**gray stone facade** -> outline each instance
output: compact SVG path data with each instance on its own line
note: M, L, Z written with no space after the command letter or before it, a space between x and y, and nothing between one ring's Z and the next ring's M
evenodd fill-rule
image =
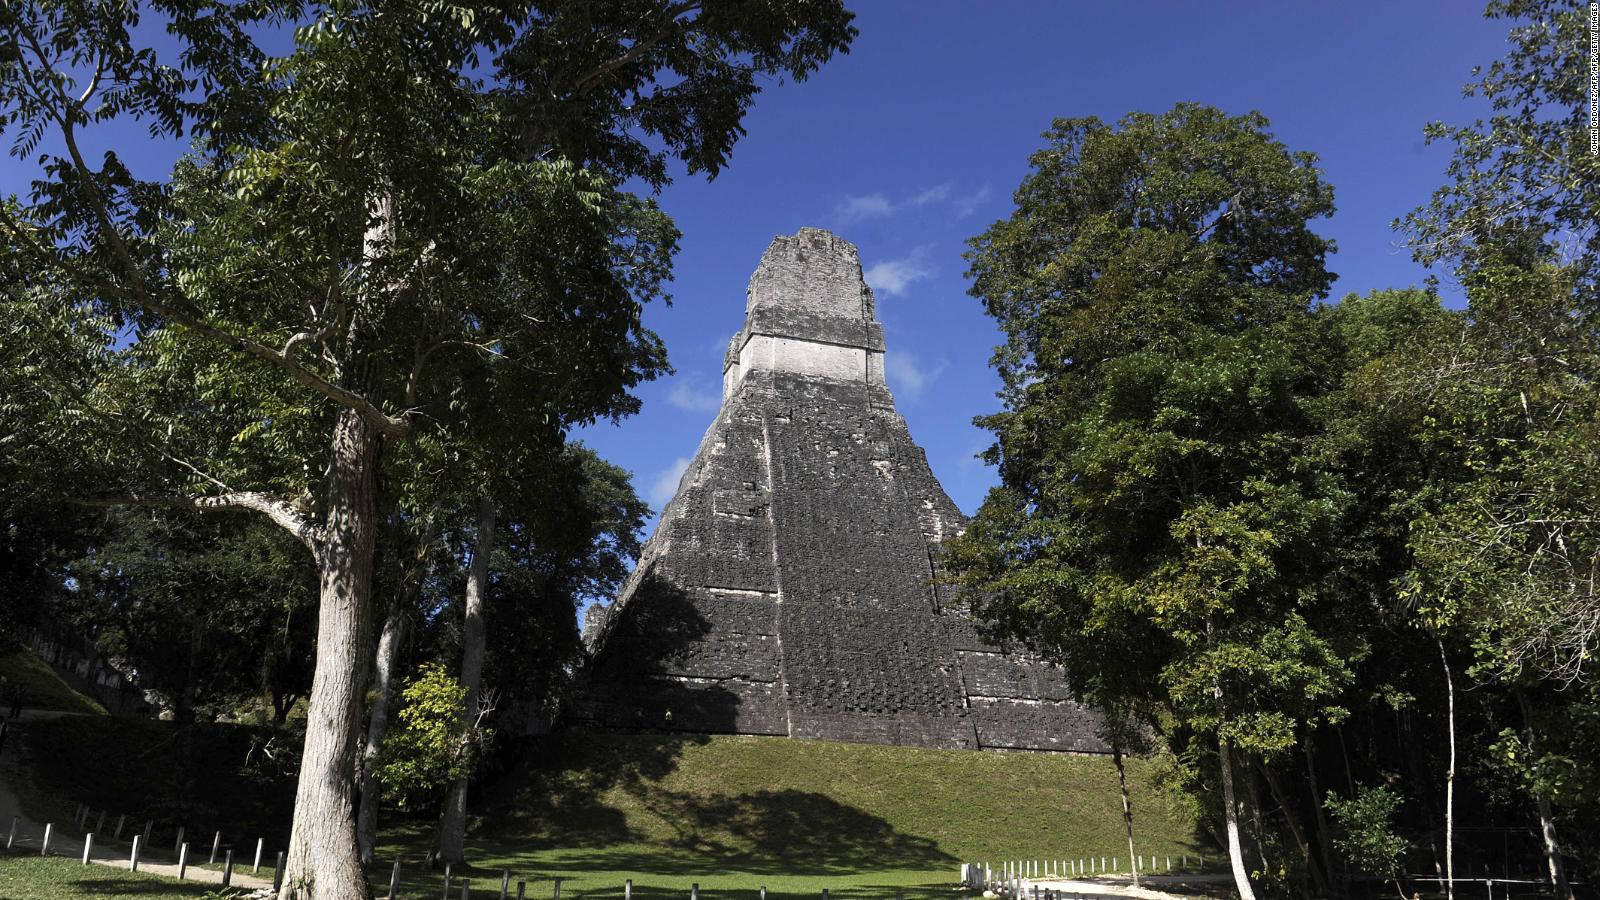
M948 748L1104 751L1093 713L1071 699L1058 672L1044 663L985 644L970 621L932 581L940 541L959 532L966 520L938 484L897 410L883 376L883 333L853 245L825 231L810 228L772 241L750 282L745 326L731 342L725 362L723 403L617 602L585 617L585 639L592 653L582 690L569 709L568 723L606 729L756 734Z

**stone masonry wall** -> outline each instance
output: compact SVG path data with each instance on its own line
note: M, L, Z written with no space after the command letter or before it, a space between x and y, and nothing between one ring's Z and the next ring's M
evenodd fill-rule
M611 729L761 734L933 747L1103 752L1093 714L1070 698L1058 671L1039 661L983 644L971 622L931 585L939 541L958 532L966 522L936 480L881 379L791 366L741 365L739 352L757 327L800 341L822 334L828 344L882 352L882 337L854 247L827 233L807 228L796 236L774 240L751 282L746 326L729 350L729 367L742 367L618 601L585 623L592 656L583 691L569 707L569 724Z

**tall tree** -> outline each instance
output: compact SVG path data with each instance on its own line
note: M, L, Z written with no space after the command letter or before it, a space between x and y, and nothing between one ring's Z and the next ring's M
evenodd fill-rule
M994 357L1003 380L1004 411L979 419L998 439L987 455L1002 479L951 556L975 611L983 619L1107 622L1120 634L1148 633L1142 683L1189 728L1211 741L1222 787L1221 813L1238 892L1253 897L1240 835L1238 779L1251 771L1245 759L1287 752L1301 726L1338 714L1331 702L1350 675L1345 654L1318 631L1319 531L1331 512L1322 486L1295 462L1311 426L1304 399L1320 391L1309 306L1332 282L1323 262L1331 243L1313 233L1309 222L1332 212L1332 196L1310 153L1291 153L1266 132L1266 119L1186 104L1162 115L1130 114L1114 127L1093 119L1057 120L1014 197L1015 212L970 242L972 290L1007 335ZM1054 649L1072 671L1105 658L1065 645Z
M191 0L152 0L149 6L34 0L0 11L0 117L21 159L43 152L31 204L0 211L9 254L66 289L38 300L58 312L86 303L134 333L114 380L90 397L58 396L59 404L121 421L125 439L152 447L163 464L127 474L122 498L261 512L306 544L321 572L316 664L284 889L287 896L358 897L366 895L353 824L353 768L372 619L370 592L380 499L379 460L384 447L422 439L452 413L453 389L490 364L522 371L531 390L494 423L513 432L526 420L564 424L631 411L627 389L664 368L661 344L639 325L640 304L660 295L676 235L659 210L615 187L628 174L663 183L671 157L714 175L724 162L763 76L803 77L851 41L850 15L837 0L683 3L618 0L599 3L214 4ZM167 186L138 180L114 151L91 163L85 133L130 116L163 135L196 134L200 149ZM301 22L289 55L271 60L251 40L259 23ZM180 45L167 55L135 37L141 11L166 18Z
M1530 747L1538 743L1526 692L1545 678L1568 683L1584 678L1600 640L1600 528L1600 484L1595 480L1600 388L1600 163L1588 127L1590 16L1581 4L1556 0L1495 0L1485 15L1511 22L1507 55L1478 71L1466 92L1489 101L1490 116L1466 126L1430 125L1427 136L1454 145L1447 183L1402 222L1420 262L1450 267L1467 291L1472 327L1459 352L1433 369L1439 400L1466 437L1465 460L1472 470L1415 529L1417 595L1453 619L1474 644L1481 671L1499 676L1519 701ZM1571 897L1551 807L1550 779L1529 777L1550 878L1559 896Z

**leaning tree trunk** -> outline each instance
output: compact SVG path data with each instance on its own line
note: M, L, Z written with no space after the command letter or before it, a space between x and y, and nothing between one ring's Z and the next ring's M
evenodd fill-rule
M1218 744L1227 846L1236 888L1241 900L1255 900L1255 895L1249 880L1243 853L1238 816L1238 807L1235 795L1230 744L1226 738L1219 736Z
M1320 795L1319 781L1317 777L1313 737L1309 732L1304 745L1309 784L1317 831L1317 840L1326 878L1330 886L1340 881L1335 871L1332 859L1331 834L1323 807L1323 799Z
M373 698L362 756L360 794L357 818L357 839L361 862L365 865L373 861L380 791L376 775L378 755L387 732L389 708L394 688L394 670L399 647L404 638L408 612L412 606L408 601L416 594L409 583L400 587L401 598L391 604L376 650L372 688Z
M1436 634L1435 639L1440 656L1445 680L1447 699L1447 725L1449 744L1449 758L1446 782L1444 850L1446 896L1447 900L1453 900L1454 871L1453 866L1453 837L1454 819L1453 812L1454 782L1456 770L1455 699L1452 673L1442 638Z
M1126 836L1129 849L1133 886L1138 887L1140 883L1138 860L1135 850L1130 796L1127 784L1124 761L1120 740L1113 730L1113 738L1111 743L1114 763L1118 774Z
M1536 788L1534 792L1549 875L1558 900L1573 900L1573 892L1566 875L1560 853L1551 805L1547 794L1542 790ZM1535 735L1531 707L1524 689L1517 687L1515 693L1524 722L1528 752L1536 758Z
M376 522L374 471L380 440L378 432L354 410L340 410L334 428L329 476L328 506L319 555L320 589L315 671L307 709L306 734L300 767L282 896L288 900L364 900L369 896L356 841L353 801L355 761L366 668L361 657L368 644L371 581Z
M1288 795L1277 775L1270 767L1268 763L1258 760L1256 765L1268 786L1271 795L1282 811L1292 837L1300 854L1308 876L1317 894L1326 894L1327 886L1316 863L1313 859L1308 839L1295 815Z
M489 558L494 548L496 511L492 500L486 496L480 499L476 540L472 555L465 595L461 682L464 689L462 716L463 735L468 734L476 724L486 641L483 608L489 570ZM447 798L440 828L440 861L460 866L465 863L464 848L466 828L468 777L464 772L458 777Z

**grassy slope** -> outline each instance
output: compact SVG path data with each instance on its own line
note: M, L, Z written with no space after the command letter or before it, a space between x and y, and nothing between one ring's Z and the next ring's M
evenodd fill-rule
M185 825L190 836L207 843L214 829L224 830L224 839L253 852L255 836L265 836L280 849L288 831L294 786L293 769L299 746L268 746L271 731L247 726L208 724L186 725L138 718L104 716L25 721L17 726L19 753L7 750L0 762L0 775L17 795L25 812L37 821L67 822L79 802L109 811L107 829L119 814L128 814L127 838L149 818L157 822L150 845L153 851L170 850L176 826Z
M949 898L960 861L1126 855L1115 772L1106 758L940 751L767 738L570 735L527 742L505 754L517 764L477 790L469 855L479 868L469 874L477 890L497 889L501 867L529 883L529 897L551 897L553 877L564 877L563 895L617 896L628 877L641 897L684 897L693 882L714 898L768 886L774 898L815 898L824 886L839 898ZM267 837L269 863L286 836L293 772L268 765L259 743L264 731L241 726L187 726L115 716L26 722L19 731L22 759L7 749L0 773L35 818L66 822L77 801L130 813L130 833L148 818L158 819L150 853L169 855L174 827L181 822L204 844L217 826L247 860L257 834ZM1129 764L1140 853L1177 856L1198 851L1184 804L1160 789L1161 765L1136 759ZM419 870L432 834L432 819L407 821L391 810L383 816L384 835L372 879L381 895L397 853L404 861L409 896L438 894L440 876ZM293 748L279 747L277 759L293 761Z
M0 653L0 676L5 679L9 688L20 689L25 707L103 715L107 712L101 705L89 697L75 690L61 678L51 666L28 648L20 648Z
M627 877L641 895L677 894L696 881L708 892L752 891L764 883L776 894L814 896L823 886L840 896L947 895L961 862L1126 854L1115 771L1108 759L1059 755L975 753L749 737L572 736L531 742L522 766L482 790L469 855L481 870L512 869L514 879L544 880L536 896L549 896L551 877L568 878L562 893L615 893ZM1140 853L1179 855L1198 851L1184 805L1159 788L1160 765L1135 759L1129 764ZM430 832L422 824L392 829L381 857L420 860Z

